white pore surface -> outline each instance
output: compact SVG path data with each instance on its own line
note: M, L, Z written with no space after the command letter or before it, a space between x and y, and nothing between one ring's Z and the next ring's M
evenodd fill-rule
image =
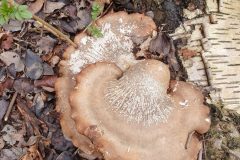
M117 63L118 66L122 69L126 68L128 64L133 63L134 63L135 59L133 54L132 51L133 47L133 43L130 36L129 35L135 27L133 24L127 24L123 23L121 18L120 17L118 21L120 25L116 27L112 27L110 23L106 23L99 27L100 28L103 35L103 37L97 38L92 37L88 36L83 37L80 41L79 49L72 53L69 60L70 70L75 74L79 72L85 64L94 63L98 61L109 61Z
M154 124L158 124L162 122L167 122L169 115L173 108L173 104L170 98L167 94L166 88L164 87L162 83L152 77L148 70L147 72L141 65L137 64L124 73L123 77L118 80L111 81L110 84L108 81L107 87L105 91L105 99L108 104L110 109L118 113L124 117L128 122L132 122L142 124L145 126L149 126Z

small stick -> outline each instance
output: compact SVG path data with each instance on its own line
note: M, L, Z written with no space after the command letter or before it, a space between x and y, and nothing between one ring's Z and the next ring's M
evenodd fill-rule
M72 41L69 37L65 35L54 27L48 23L44 21L44 20L39 17L35 15L33 15L33 19L37 21L39 23L47 30L52 33L56 36L66 41L72 45L76 48L78 47L78 45Z
M193 135L195 132L196 131L193 131L189 133L187 139L185 146L185 149L188 149L188 147Z
M8 107L8 109L4 117L4 121L7 121L9 117L11 111L13 107L13 106L18 94L16 90L16 92L14 94Z

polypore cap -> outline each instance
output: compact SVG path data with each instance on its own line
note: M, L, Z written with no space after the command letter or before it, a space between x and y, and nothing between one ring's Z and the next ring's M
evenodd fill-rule
M132 39L137 37L138 38L144 38L147 36L151 35L152 31L157 28L152 20L152 19L148 17L141 14L132 14L130 15L124 12L116 12L118 13L109 14L103 17L96 22L98 28L100 29L103 36L98 38L88 36L85 34L80 34L76 36L75 41L78 45L79 49L69 55L68 52L65 56L69 61L70 70L75 74L79 72L84 65L101 61L108 61L116 63L122 70L127 69L131 65L137 62L132 52L134 45Z
M164 160L172 159L177 160L190 160L196 158L198 151L200 150L201 144L196 135L194 135L188 149L184 148L189 133L195 131L202 133L208 129L210 123L206 121L209 111L207 107L203 105L202 93L191 85L184 82L180 82L174 92L167 94L169 79L169 71L167 66L161 62L154 60L146 60L136 64L124 72L118 67L112 63L105 62L92 64L83 69L77 77L77 84L74 91L70 94L70 103L72 107L72 117L75 121L78 132L87 135L102 153L107 160L117 159L126 160L142 160L150 158L153 160L163 159ZM182 103L188 100L186 107L182 107ZM170 86L174 91L175 84ZM172 154L173 150L176 154Z
M58 79L56 85L55 84L57 99L57 104L56 109L60 112L61 116L60 122L62 127L63 132L65 136L73 141L74 145L78 147L85 152L90 153L92 152L92 144L86 142L87 140L81 135L84 133L78 133L76 130L76 125L70 115L71 111L71 107L68 100L69 98L69 93L73 88L75 84L75 75L80 72L83 67L89 64L101 61L114 62L119 67L123 70L125 70L137 62L135 59L133 52L132 54L133 44L132 39L143 39L151 35L152 31L156 29L156 26L152 19L142 14L135 13L133 14L128 14L124 12L117 12L108 14L102 17L96 21L96 27L100 29L104 37L98 38L90 37L85 33L81 33L76 36L74 42L78 44L78 48L76 49L72 46L68 47L64 54L64 59L60 63L60 72L62 75L62 77ZM108 2L105 0L101 0L97 2ZM90 140L87 142L91 142Z

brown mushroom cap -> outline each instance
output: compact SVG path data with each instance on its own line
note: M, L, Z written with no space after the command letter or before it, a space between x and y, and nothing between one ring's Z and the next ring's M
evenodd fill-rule
M152 19L141 14L131 14L129 15L125 12L118 12L116 13L108 14L97 21L96 23L104 36L99 38L90 37L83 33L76 36L75 39L76 43L79 45L79 49L74 52L70 53L66 52L65 57L68 61L70 69L73 73L77 73L81 70L84 65L101 61L106 61L115 62L121 69L125 69L129 67L129 65L137 63L134 56L132 52L133 48L134 48L133 39L140 38L145 38L153 33L151 32L156 29L156 27Z
M83 67L89 63L100 61L108 61L117 63L120 68L124 69L128 68L132 64L136 64L132 51L133 45L132 38L144 38L151 35L152 31L156 29L154 22L150 18L138 13L129 15L124 12L118 12L116 13L112 13L105 16L98 20L96 23L102 31L104 37L100 38L89 37L85 32L80 34L75 37L75 42L79 45L78 49L74 49L72 46L68 48L64 54L64 60L60 62L60 73L63 75L57 81L55 87L57 98L57 104L56 108L61 116L60 122L62 127L63 132L66 137L73 141L74 145L78 147L86 153L90 154L94 151L94 147L91 141L86 137L78 133L75 127L75 123L70 116L71 110L68 99L70 91L72 90L75 84L75 76Z
M189 134L193 131L203 133L207 131L211 122L208 117L209 109L203 105L203 97L200 91L195 88L191 85L184 82L172 82L171 85L173 91L167 95L168 84L170 79L168 67L161 62L154 60L146 60L133 66L124 72L114 64L105 62L92 64L83 69L77 77L76 87L70 96L70 102L72 109L72 117L75 121L76 127L79 133L85 135L90 138L93 143L103 154L106 160L111 160L115 159L124 160L144 160L148 159L155 160L168 160L172 159L177 160L189 160L196 159L198 153L201 147L201 144L196 135L193 135L187 149L184 148Z

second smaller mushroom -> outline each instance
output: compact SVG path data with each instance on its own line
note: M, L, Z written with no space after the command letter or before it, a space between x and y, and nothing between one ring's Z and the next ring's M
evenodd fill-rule
M72 118L74 119L78 133L82 134L89 138L93 143L96 150L101 152L106 160L144 160L148 159L155 160L167 160L171 159L176 160L189 160L196 159L199 151L201 147L201 143L196 134L192 135L191 141L186 145L190 133L194 131L201 134L207 131L210 125L209 112L208 107L203 104L204 98L200 91L192 85L185 82L173 81L170 82L170 75L168 66L157 60L146 60L136 64L125 71L123 71L113 63L105 62L99 62L86 66L77 76L75 89L71 92L70 99Z

